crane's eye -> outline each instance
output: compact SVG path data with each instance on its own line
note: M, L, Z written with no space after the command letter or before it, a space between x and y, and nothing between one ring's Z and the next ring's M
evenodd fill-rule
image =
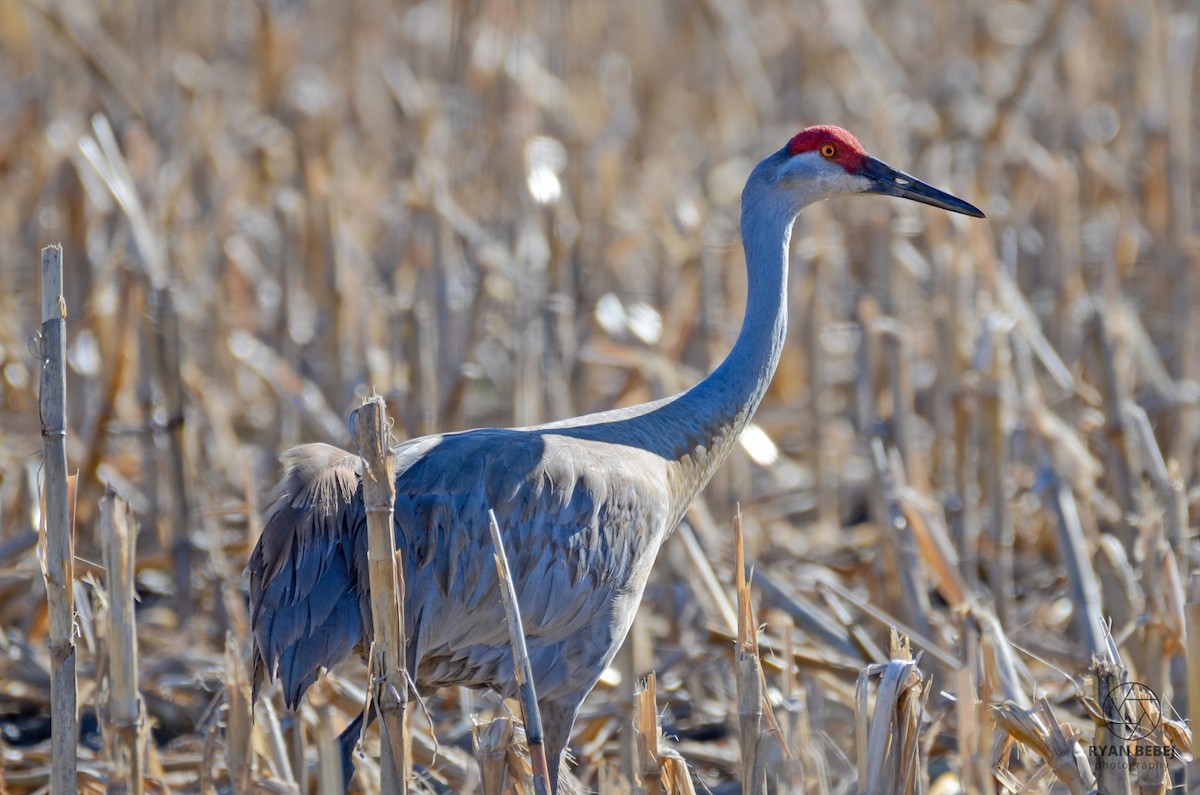
M825 143L820 147L820 152L823 157L830 159L836 156L837 150L834 144L830 143Z

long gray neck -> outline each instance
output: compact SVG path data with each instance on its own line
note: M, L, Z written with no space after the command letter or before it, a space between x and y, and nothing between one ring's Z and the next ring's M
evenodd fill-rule
M675 492L685 507L726 459L763 398L779 362L787 327L787 299L788 249L792 225L799 207L807 202L776 188L772 182L787 154L781 151L756 167L742 195L741 229L748 272L748 291L745 315L739 336L727 357L715 371L668 406L673 432L685 431L687 442L677 453L673 474Z

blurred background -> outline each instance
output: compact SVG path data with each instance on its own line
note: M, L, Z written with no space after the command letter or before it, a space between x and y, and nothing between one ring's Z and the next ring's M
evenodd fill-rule
M1106 676L1118 669L1153 688L1163 707L1154 746L1177 751L1162 771L1132 777L1140 792L1184 791L1187 700L1200 698L1198 589L1197 444L1200 439L1200 248L1197 244L1197 7L1193 0L725 0L556 3L552 0L381 2L0 0L0 749L0 790L34 792L47 781L48 681L45 593L37 556L41 451L38 405L39 249L61 242L66 270L69 471L74 472L83 785L102 789L107 769L97 719L106 584L97 541L97 501L108 482L128 497L140 523L137 588L142 687L153 732L154 779L182 792L232 791L235 762L274 786L316 787L316 745L357 711L366 674L354 665L323 682L299 715L257 716L249 760L227 753L226 683L236 683L247 637L242 572L281 450L307 440L353 447L344 419L372 389L385 396L397 439L480 426L532 424L665 396L692 385L727 353L741 322L746 276L737 225L739 192L753 165L810 123L842 124L880 159L981 206L987 223L887 199L844 198L806 209L792 237L789 347L755 423L662 552L628 648L583 709L574 744L583 791L622 792L633 786L629 725L636 679L657 670L659 720L698 792L741 792L733 634L734 510L740 505L764 666L778 792L848 792L897 775L895 792L1086 792ZM486 697L442 692L413 721L420 786L437 792L479 791L470 724L497 711ZM905 652L888 644L896 625L921 656L888 701L874 678ZM865 754L868 719L905 751ZM295 739L286 775L269 739L275 729ZM356 786L373 792L379 771L366 760ZM1063 753L1079 768L1049 774L1044 763Z

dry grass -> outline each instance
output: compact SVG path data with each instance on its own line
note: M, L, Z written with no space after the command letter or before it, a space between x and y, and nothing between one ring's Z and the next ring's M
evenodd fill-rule
M737 196L751 165L805 123L840 122L884 160L970 199L990 214L984 224L893 201L846 199L806 209L792 239L792 341L753 430L662 551L633 635L643 639L586 703L573 742L583 788L623 793L650 768L633 739L633 678L656 670L661 791L740 792L733 512L740 502L766 695L757 760L792 792L925 792L1163 792L1184 782L1183 758L1117 775L1096 752L1117 718L1156 724L1129 748L1185 750L1191 739L1179 716L1200 711L1200 559L1196 536L1200 426L1200 288L1197 9L1190 1L791 0L675 2L364 2L0 0L0 549L0 792L34 793L50 781L48 615L39 563L39 365L27 341L39 326L38 250L61 241L66 269L69 472L80 474L74 515L81 789L100 792L113 773L96 735L106 651L99 503L106 482L128 496L140 527L136 565L139 684L153 739L143 760L148 792L327 792L332 733L362 706L365 671L352 664L318 684L295 716L261 699L250 726L241 571L258 529L255 498L276 475L275 455L303 439L351 445L344 418L372 388L383 391L399 437L484 425L525 424L663 396L693 383L726 353L741 319L745 275L736 228ZM417 791L473 791L482 779L471 752L473 727L509 709L472 693L442 692L410 712ZM488 793L529 782L512 726L481 735ZM1121 710L1100 685L1123 678L1148 685L1161 702ZM378 787L378 762L362 761L358 784Z

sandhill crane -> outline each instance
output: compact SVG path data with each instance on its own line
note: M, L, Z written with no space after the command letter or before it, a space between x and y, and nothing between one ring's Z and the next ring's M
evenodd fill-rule
M973 217L985 217L977 208L870 157L854 137L839 127L817 126L804 129L752 171L742 195L741 229L748 272L748 297L741 332L723 364L693 388L666 399L533 427L477 430L418 438L395 446L395 535L405 563L407 663L420 689L460 685L515 695L516 681L492 555L487 511L496 512L512 567L539 701L553 789L577 711L626 637L660 546L728 455L762 399L779 361L787 324L786 299L789 237L797 212L812 202L845 194L872 193L902 197ZM283 454L284 475L269 500L263 533L248 563L257 679L279 676L287 705L294 707L320 672L342 660L372 636L366 553L366 524L358 457L324 444L306 444ZM362 715L342 735L347 763Z

